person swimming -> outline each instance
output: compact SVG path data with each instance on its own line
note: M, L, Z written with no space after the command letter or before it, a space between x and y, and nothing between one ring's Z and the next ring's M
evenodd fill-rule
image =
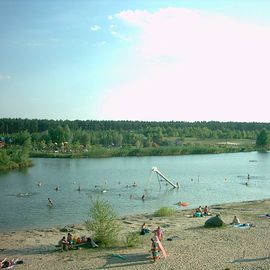
M48 204L49 206L53 206L53 203L51 199L49 197L48 200Z

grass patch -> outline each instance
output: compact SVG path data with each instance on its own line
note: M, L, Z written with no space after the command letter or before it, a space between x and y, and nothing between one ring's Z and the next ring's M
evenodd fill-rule
M161 208L154 212L154 216L157 217L165 217L174 215L176 211L173 209L169 207L161 207Z
M128 232L126 236L126 243L127 247L134 247L138 246L138 245L140 241L140 236L138 231L134 231L132 232Z

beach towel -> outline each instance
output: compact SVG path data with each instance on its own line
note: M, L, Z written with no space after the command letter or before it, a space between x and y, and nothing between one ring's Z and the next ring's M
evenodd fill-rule
M233 227L236 228L246 229L247 228L253 227L254 225L250 223L241 223L243 224L239 223L241 224L234 224Z
M270 214L266 214L264 215L259 215L258 217L270 219Z

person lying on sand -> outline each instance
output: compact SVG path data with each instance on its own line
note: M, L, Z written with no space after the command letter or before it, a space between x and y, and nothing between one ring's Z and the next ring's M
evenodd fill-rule
M9 269L18 264L22 264L23 262L22 260L14 259L9 260L6 258L2 259L4 260L0 260L0 268L7 268Z

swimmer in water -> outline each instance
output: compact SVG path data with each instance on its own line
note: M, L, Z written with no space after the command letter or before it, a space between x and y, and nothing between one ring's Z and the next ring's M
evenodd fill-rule
M51 207L53 204L53 203L51 199L49 197L48 199L48 203Z
M144 202L145 199L145 194L143 194L141 198Z

